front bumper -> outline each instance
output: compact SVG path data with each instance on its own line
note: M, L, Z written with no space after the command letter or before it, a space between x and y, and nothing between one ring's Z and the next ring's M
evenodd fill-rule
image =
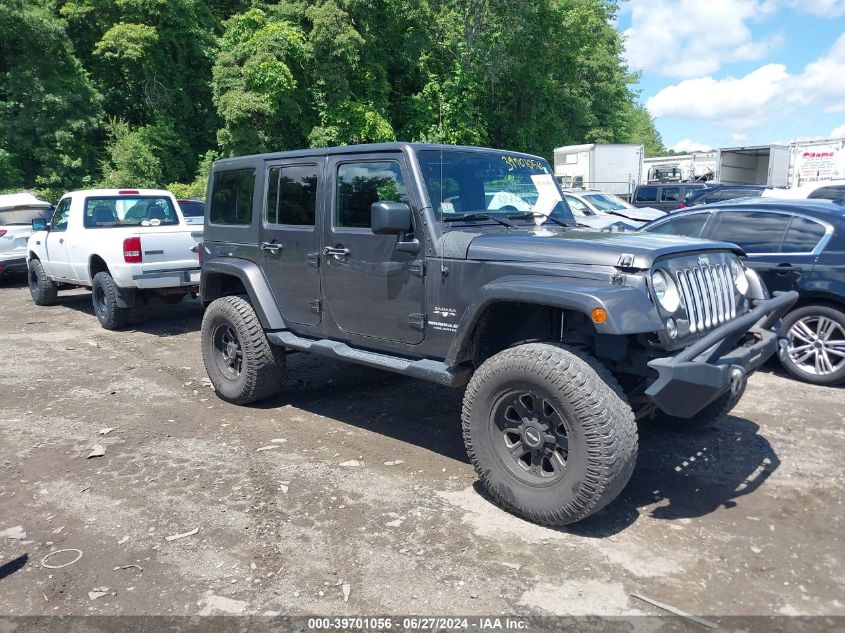
M774 298L759 302L749 313L721 326L675 356L652 360L647 364L658 372L658 377L644 392L664 413L683 418L691 418L720 396L732 389L738 392L742 387L746 378L777 351L779 333L770 328L792 307L798 297L798 292L777 293ZM753 336L743 344L738 341L748 332Z
M21 258L5 259L7 260L0 259L0 273L6 273L25 272L27 269L27 261L26 257L19 257Z

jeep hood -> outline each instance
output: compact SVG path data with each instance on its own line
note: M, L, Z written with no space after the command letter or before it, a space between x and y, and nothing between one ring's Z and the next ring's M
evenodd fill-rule
M508 261L554 263L608 266L617 266L621 255L630 255L634 259L631 268L648 269L656 259L672 255L705 251L726 250L742 255L742 250L733 244L683 237L635 232L599 232L587 230L541 227L513 229L490 227L479 227L471 231L451 231L445 234L441 240L444 256L484 261Z

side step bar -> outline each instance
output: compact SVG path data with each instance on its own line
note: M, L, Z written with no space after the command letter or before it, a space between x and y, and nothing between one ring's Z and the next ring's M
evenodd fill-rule
M472 373L469 368L458 366L450 367L441 362L428 359L412 360L353 348L344 343L325 339L317 340L300 337L289 331L267 332L266 336L271 343L300 351L309 352L352 362L371 367L386 370L448 386L457 387L466 385Z

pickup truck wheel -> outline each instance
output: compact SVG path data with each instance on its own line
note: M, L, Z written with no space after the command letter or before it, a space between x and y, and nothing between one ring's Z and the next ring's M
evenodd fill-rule
M57 299L58 291L58 286L46 273L39 259L31 259L28 264L28 286L34 303L39 306L46 306L55 304Z
M202 324L202 350L205 367L211 382L222 399L237 404L247 404L267 398L279 392L286 360L283 350L268 341L258 318L249 301L240 296L228 296L213 301L206 310Z
M659 410L655 414L653 420L654 426L671 430L701 431L711 426L728 415L740 400L745 390L745 384L737 394L730 391L721 396L708 405L692 418L683 418L669 415Z
M818 385L836 385L845 381L845 314L836 308L822 305L811 305L796 309L785 316L782 322L782 330L789 339L785 357L781 359L781 364L793 376L801 380Z
M502 507L526 519L546 525L562 525L577 522L596 512L615 498L628 482L635 464L637 451L637 429L630 406L619 396L621 391L609 371L597 361L589 363L590 357L549 344L524 344L501 352L483 363L472 377L464 398L462 414L463 435L469 456L483 484Z
M129 317L129 309L118 307L117 301L118 287L109 273L103 271L96 274L92 281L92 301L95 313L103 328L109 330L119 329L127 324Z

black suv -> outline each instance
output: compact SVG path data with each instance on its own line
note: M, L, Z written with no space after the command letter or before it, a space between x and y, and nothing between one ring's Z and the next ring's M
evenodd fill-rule
M707 187L706 183L696 183L682 182L680 183L652 183L637 186L632 197L632 204L637 207L645 207L654 208L668 213L690 205L690 201L693 196Z
M758 278L744 269L734 245L669 237L578 230L548 163L535 156L491 149L397 143L318 149L232 158L215 162L210 173L202 253L202 298L207 307L202 326L202 351L207 372L220 397L233 403L250 403L278 393L288 351L306 351L456 387L466 386L462 416L465 446L480 478L501 506L544 525L579 521L609 503L623 489L633 470L637 449L636 419L657 415L676 422L709 423L730 410L741 396L747 376L776 351L776 335L768 328L795 300L794 292L765 300Z
M839 384L845 382L845 217L845 207L829 201L756 198L699 207L648 223L642 230L651 233L691 236L736 243L747 253L746 265L758 273L770 290L797 290L800 297L793 310L783 318L783 328L788 340L787 353L780 356L784 368L798 378L816 384Z

